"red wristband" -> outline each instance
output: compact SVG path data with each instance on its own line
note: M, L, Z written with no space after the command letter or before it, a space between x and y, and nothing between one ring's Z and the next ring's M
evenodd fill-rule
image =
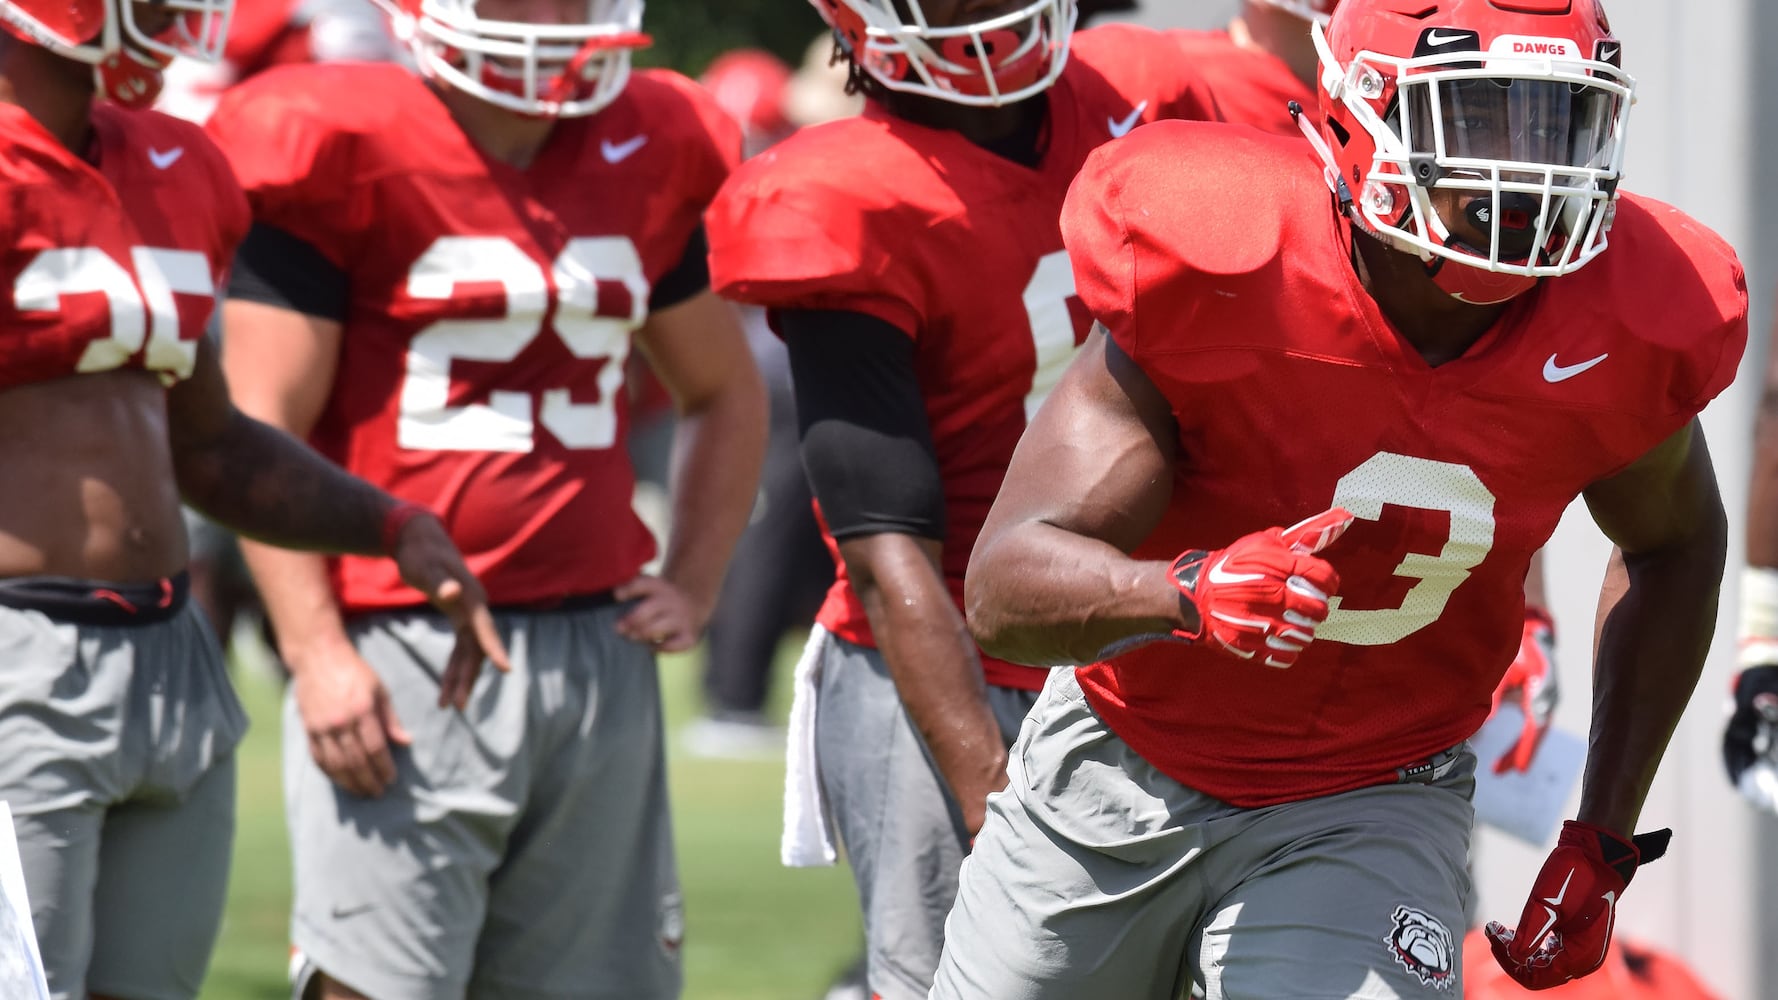
M381 528L382 551L387 555L394 556L401 532L409 522L418 517L435 515L428 507L410 502L400 502L389 510L384 519Z

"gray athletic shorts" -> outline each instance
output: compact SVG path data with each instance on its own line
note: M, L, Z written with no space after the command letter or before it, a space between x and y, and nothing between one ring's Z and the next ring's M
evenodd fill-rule
M227 678L217 643L192 603L175 616L157 624L111 627L57 623L39 612L0 607L0 795L12 809L33 918L52 993L57 1000L84 1000L89 991L140 1000L187 1000L198 994L222 916L234 827L235 773L233 752L248 723Z
M295 870L293 925L298 995L317 969L377 1000L441 1000L471 995L480 1000L643 1000L678 996L683 918L668 812L658 679L653 655L613 631L622 607L496 615L514 665L510 675L484 670L465 713L437 708L438 680L454 638L447 621L427 611L364 616L349 626L357 648L380 675L414 744L394 750L398 777L379 799L360 799L339 789L315 766L292 699L286 701L284 747L286 799Z
M886 1000L919 1000L927 995L942 950L944 921L955 897L958 871L969 845L961 814L903 708L880 651L830 636L824 644L816 718L816 751L824 791L859 891L867 943L867 979L871 991ZM1009 745L1037 693L990 686L987 697Z
M1113 734L1092 712L1070 670L1056 670L1011 753L1008 790L991 797L986 824L964 869L932 1000L1174 1000L1196 985L1209 1000L1461 1000L1459 971L1475 759L1464 747L1440 757L1425 783L1394 784L1264 808L1242 810L1195 791L1162 774Z

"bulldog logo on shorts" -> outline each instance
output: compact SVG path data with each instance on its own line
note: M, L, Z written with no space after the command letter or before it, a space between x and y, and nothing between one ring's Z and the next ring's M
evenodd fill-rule
M1455 980L1453 936L1446 926L1426 912L1410 906L1400 905L1394 909L1392 931L1383 939L1396 962L1418 977L1423 985L1442 990L1448 990Z

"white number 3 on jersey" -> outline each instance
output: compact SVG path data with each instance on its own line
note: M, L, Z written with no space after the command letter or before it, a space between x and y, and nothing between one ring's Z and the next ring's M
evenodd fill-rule
M1396 642L1438 620L1453 593L1486 557L1493 546L1495 497L1469 466L1380 451L1339 479L1330 506L1342 507L1364 520L1381 520L1386 505L1449 512L1449 533L1438 555L1409 552L1395 570L1393 575L1418 580L1397 608L1350 610L1341 608L1339 596L1330 600L1330 615L1316 632L1316 640L1361 645L1382 645Z

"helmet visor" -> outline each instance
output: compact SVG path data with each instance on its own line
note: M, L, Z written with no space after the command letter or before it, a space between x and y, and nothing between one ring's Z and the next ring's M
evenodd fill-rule
M1498 69L1473 64L1403 77L1400 90L1404 114L1399 116L1409 175L1423 192L1433 190L1470 192L1462 206L1471 228L1488 236L1473 248L1493 266L1509 263L1561 268L1603 247L1603 232L1621 164L1623 125L1630 95L1627 87L1577 71L1554 77L1547 69L1535 75L1498 75ZM1453 219L1426 218L1441 243L1450 241Z
M1411 153L1434 155L1448 171L1466 162L1505 169L1522 166L1542 177L1546 168L1596 170L1609 166L1620 96L1593 86L1552 80L1480 77L1444 80L1430 86L1405 86L1402 91L1412 121L1406 140Z

